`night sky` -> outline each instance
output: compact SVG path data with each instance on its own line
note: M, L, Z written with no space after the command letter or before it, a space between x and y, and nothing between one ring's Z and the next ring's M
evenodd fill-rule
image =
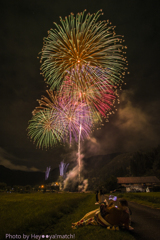
M160 69L159 63L160 27L160 10L159 1L119 0L83 0L79 1L73 0L64 1L46 0L6 0L1 3L0 25L1 23L0 48L1 61L0 68L1 68L0 89L0 164L12 169L17 169L29 171L34 171L38 170L45 171L46 166L57 167L63 159L68 162L76 159L77 144L71 147L58 145L54 148L47 151L39 149L29 139L26 131L28 123L32 116L32 112L39 102L35 101L45 94L47 87L40 73L40 63L37 57L43 46L43 38L47 36L47 32L50 28L54 28L53 22L59 22L59 16L66 17L72 12L77 13L87 9L87 12L93 13L102 8L104 15L100 20L109 19L116 28L116 33L124 36L126 46L128 47L127 52L127 57L129 64L129 70L130 74L125 77L126 84L120 94L120 98L121 102L118 106L118 111L110 117L109 122L100 130L95 130L90 139L82 143L82 152L86 158L93 155L106 154L117 152L129 152L141 150L148 150L158 146L160 143Z

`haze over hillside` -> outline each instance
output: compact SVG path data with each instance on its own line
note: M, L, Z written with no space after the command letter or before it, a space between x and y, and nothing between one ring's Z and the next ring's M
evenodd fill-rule
M102 181L104 181L111 176L119 177L128 176L145 176L154 175L160 178L160 147L158 147L153 150L148 152L124 153L119 154L117 153L105 155L100 155L82 159L83 168L81 172L81 176L85 179L89 179L90 185L93 179L99 179ZM33 186L36 184L40 184L45 183L45 172L28 172L17 170L12 170L0 165L0 182L3 182L10 186L17 185L21 185L23 186L28 184ZM53 182L58 180L59 174L59 168L54 168L56 169L51 169L50 173L49 178L46 182ZM76 162L70 162L67 172L72 171L76 165Z
M17 185L25 186L26 185L32 185L32 186L37 184L41 184L43 181L44 177L44 173L42 172L29 172L18 170L12 170L1 165L0 166L0 182L3 182L10 186Z

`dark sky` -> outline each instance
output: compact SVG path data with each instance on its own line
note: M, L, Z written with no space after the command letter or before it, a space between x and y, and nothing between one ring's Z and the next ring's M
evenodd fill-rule
M43 37L46 37L49 29L54 27L53 22L59 22L59 16L65 17L71 12L76 13L87 9L87 12L93 13L103 8L104 15L102 19L109 19L116 28L116 33L124 36L127 47L127 56L129 63L129 70L130 74L126 76L125 81L127 84L120 93L120 98L121 102L116 113L110 117L110 121L100 130L96 130L91 138L80 145L83 153L85 157L101 154L106 154L114 152L125 152L150 149L157 146L160 142L160 69L159 65L160 23L159 1L119 0L83 0L79 1L73 0L63 0L59 1L51 0L6 0L1 3L1 9L0 22L1 26L0 45L1 76L0 81L0 107L1 111L0 124L0 164L13 169L34 170L38 169L44 171L47 166L57 167L64 158L67 163L72 159L76 160L76 145L70 148L61 146L56 146L48 151L37 149L35 145L28 139L26 129L31 118L31 113L38 104L35 99L40 99L42 94L45 94L46 86L40 73L40 63L37 57L43 46Z

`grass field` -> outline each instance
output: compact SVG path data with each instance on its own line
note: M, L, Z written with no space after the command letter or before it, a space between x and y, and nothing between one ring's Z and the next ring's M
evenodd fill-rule
M160 192L148 192L150 193L143 192L145 193L142 192L138 193L129 193L117 194L118 197L122 197L127 199L128 201L132 201L145 205L155 208L160 208Z
M87 193L48 193L18 194L14 193L12 194L0 193L0 239L16 239L27 239L27 235L29 236L28 239L49 239L50 237L46 235L52 235L52 239L56 238L55 234L60 235L66 235L71 239L88 240L90 239L95 240L99 239L116 240L135 240L130 233L126 231L114 231L108 230L100 226L88 226L84 227L74 230L71 227L72 222L75 222L82 218L86 213L97 208L95 204L95 195ZM57 236L57 238L61 238Z

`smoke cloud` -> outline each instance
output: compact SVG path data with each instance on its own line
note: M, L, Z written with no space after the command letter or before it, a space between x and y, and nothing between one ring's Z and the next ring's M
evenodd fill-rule
M159 108L160 104L159 102L152 102L148 106L143 108L136 104L135 105L133 100L135 96L134 92L130 90L127 90L122 92L120 99L121 99L121 103L118 107L118 111L113 115L110 115L109 122L104 124L100 130L95 130L92 137L83 144L82 151L85 155L85 157L89 157L95 155L103 155L113 153L127 152L131 152L139 150L145 150L152 147L156 147L159 143L160 139L157 129L157 124L155 120L155 116L158 114L157 109ZM156 124L152 124L155 122Z
M0 165L2 165L12 170L16 170L29 171L41 171L33 166L31 167L30 168L24 165L21 165L13 163L12 161L17 162L15 161L20 162L21 160L15 157L11 154L10 154L4 150L4 149L0 147Z
M76 154L77 156L77 160L76 158L77 164L72 170L70 170L67 174L67 176L65 180L64 181L64 190L67 189L75 189L78 184L80 184L79 181L79 171L78 158L78 154ZM82 153L80 156L80 180L82 184L81 183L82 187L81 190L83 190L83 191L87 189L88 185L88 180L84 180L83 175L84 165L83 160L84 156Z

